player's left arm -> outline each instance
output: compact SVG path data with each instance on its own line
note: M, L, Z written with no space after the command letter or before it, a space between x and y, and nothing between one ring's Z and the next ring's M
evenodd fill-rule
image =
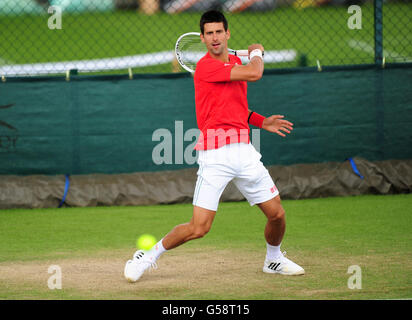
M249 109L248 108L249 114L248 119L248 123L277 134L283 137L287 136L283 132L290 134L293 129L293 123L287 120L285 120L283 115L273 115L266 118Z

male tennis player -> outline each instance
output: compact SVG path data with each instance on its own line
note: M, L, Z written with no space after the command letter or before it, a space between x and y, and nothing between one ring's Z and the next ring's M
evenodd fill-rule
M134 255L132 260L127 261L124 271L125 278L131 282L136 282L149 267L157 267L156 261L163 253L191 240L203 237L210 230L217 210L220 197L227 184L232 180L251 205L256 204L268 218L264 233L267 244L267 251L263 269L265 273L289 275L304 275L304 269L287 258L281 253L280 246L285 230L285 213L282 207L279 193L272 179L260 160L261 156L249 142L249 123L256 126L283 136L293 130L293 124L277 115L266 118L248 109L247 94L247 81L257 81L262 77L264 66L262 56L264 48L259 43L248 46L250 62L244 66L238 57L228 54L228 42L230 35L226 19L221 12L212 10L203 14L200 21L201 39L209 51L197 64L194 76L195 96L197 122L201 133L195 149L199 150L198 164L199 164L198 176L193 199L193 215L190 222L176 226L148 252L138 250Z

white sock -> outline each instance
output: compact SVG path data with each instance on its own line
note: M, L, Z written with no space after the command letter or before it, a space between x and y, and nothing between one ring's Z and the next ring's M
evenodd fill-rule
M146 253L149 258L153 261L156 261L163 253L167 251L163 246L162 242L163 240L163 238L156 244Z
M267 248L266 260L274 260L278 258L282 255L281 251L280 250L280 246L282 245L274 246L271 245L267 243L266 242Z

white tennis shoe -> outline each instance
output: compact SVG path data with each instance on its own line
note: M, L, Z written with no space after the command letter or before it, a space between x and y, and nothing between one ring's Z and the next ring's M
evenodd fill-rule
M284 275L303 275L305 272L303 268L287 258L282 254L277 259L271 260L265 260L263 268L263 272L268 273L276 273ZM285 251L284 254L286 253Z
M151 267L153 269L157 269L157 264L149 258L147 256L143 250L139 250L135 252L132 260L127 260L124 270L124 275L126 279L130 282L135 282L142 276L145 271Z

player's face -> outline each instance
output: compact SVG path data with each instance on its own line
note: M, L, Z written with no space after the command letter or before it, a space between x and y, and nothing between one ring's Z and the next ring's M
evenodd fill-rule
M223 22L209 23L204 24L204 34L201 34L201 40L206 46L209 52L210 53L216 56L219 56L223 54L227 51L227 42L230 38L230 34L229 30L225 31L224 27Z

